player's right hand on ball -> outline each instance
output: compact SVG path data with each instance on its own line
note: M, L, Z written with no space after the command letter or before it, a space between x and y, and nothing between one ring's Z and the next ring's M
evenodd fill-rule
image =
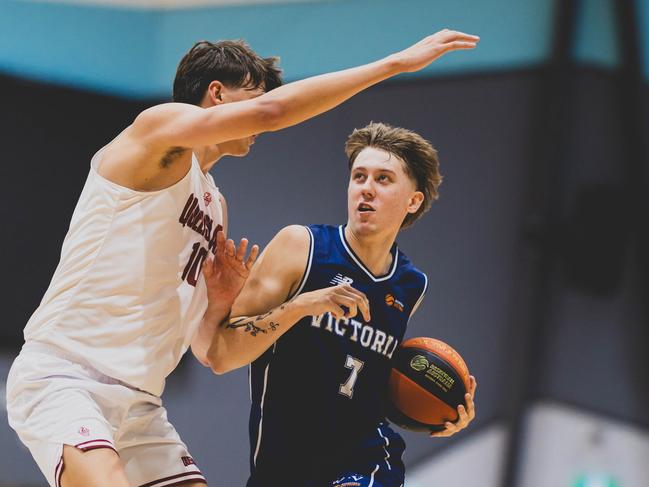
M447 29L445 29L425 38L408 48L393 55L392 58L398 62L403 72L414 72L422 69L443 55L451 51L475 48L480 39L478 36L464 33Z
M296 304L303 306L307 315L318 316L329 312L335 319L349 318L353 318L360 312L366 322L370 321L370 317L369 301L365 294L357 290L348 284L343 284L301 294L295 299Z

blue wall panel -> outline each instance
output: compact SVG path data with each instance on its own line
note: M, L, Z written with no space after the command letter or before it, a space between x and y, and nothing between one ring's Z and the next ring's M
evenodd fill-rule
M546 58L554 2L546 0L530 0L519 2L508 0L443 2L438 0L354 0L168 10L127 9L6 0L0 3L0 70L9 73L91 88L129 96L168 96L177 61L190 45L198 39L244 38L263 55L279 54L288 80L360 64L382 57L444 27L449 27L479 34L483 38L479 49L471 53L454 53L419 75L486 70L500 70L538 65Z

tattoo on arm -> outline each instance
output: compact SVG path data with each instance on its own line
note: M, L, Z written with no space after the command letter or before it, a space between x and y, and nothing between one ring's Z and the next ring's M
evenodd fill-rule
M285 309L285 305L281 305L279 308L275 308L261 315L251 318L246 317L227 324L226 323L226 328L233 329L243 328L245 332L250 333L251 336L256 337L259 333L266 334L270 331L273 332L279 328L280 324L279 322L269 321L266 326L259 324L259 326L255 323L263 320L269 317L274 312L279 309L280 311Z

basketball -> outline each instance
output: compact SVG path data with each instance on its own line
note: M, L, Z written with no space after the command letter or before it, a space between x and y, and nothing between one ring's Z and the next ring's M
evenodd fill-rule
M458 418L457 407L462 404L466 406L464 396L470 389L470 375L466 364L458 352L444 342L431 338L420 337L405 340L396 352L389 380L389 397L387 418L396 425L411 431L434 432L443 430L445 421L455 422Z

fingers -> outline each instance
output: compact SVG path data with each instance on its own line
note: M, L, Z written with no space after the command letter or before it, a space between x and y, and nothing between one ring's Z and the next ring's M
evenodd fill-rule
M236 259L242 262L243 262L244 258L246 254L248 244L248 240L246 238L242 238L236 250Z
M245 264L246 268L250 270L254 264L259 254L259 246L255 244L252 248L248 258Z
M336 319L349 318L356 316L358 309L357 304L355 299L347 295L338 293L339 294L333 294L329 296L329 302L331 306L331 313ZM344 306L347 310L346 312L342 307Z
M210 261L213 268L223 263L224 257L235 260L242 264L249 271L259 255L260 249L258 245L253 245L246 260L246 255L249 243L248 239L242 238L236 248L234 242L231 238L226 240L225 235L221 230L217 234L217 242L214 259L205 259Z
M466 407L467 409L468 420L470 421L474 419L475 415L475 408L473 399L472 394L468 393L466 394L465 395L465 401L467 405Z
M366 323L371 320L369 301L366 295L360 291L347 284L334 287L334 293L338 296L346 300L341 303L351 310L344 317L349 318L357 316L359 309Z
M365 294L349 285L344 285L343 290L348 292L355 296L358 308L361 312L365 321L368 322L372 319L371 318L369 300Z
M230 239L228 239L225 243L225 254L232 258L235 256L236 249L235 248L234 241Z
M471 421L475 418L475 409L472 395L469 393L465 393L465 400L468 406L460 405L457 408L458 416L458 420L454 423L448 421L444 423L445 429L439 432L431 433L430 437L449 437L467 427ZM472 383L476 380L471 375ZM476 386L471 386L474 391Z
M462 41L474 43L474 44L480 41L480 37L478 36L454 30L445 29L432 36L433 37L440 36L443 41L447 42L458 41Z
M208 256L204 261L202 265L202 270L204 277L209 279L212 275L213 275L214 271L213 265L215 260L212 256Z
M458 429L462 429L468 425L469 419L467 411L464 405L459 405L457 409L459 418L458 419L454 424L454 426Z
M478 43L471 42L459 41L455 41L450 43L449 43L445 46L447 49L447 51L455 50L468 49L472 49L476 48L477 44Z
M474 376L470 376L470 392L465 394L465 399L467 410L468 417L469 421L473 420L475 417L475 407L474 400L477 383Z
M451 422L446 422L444 423L445 429L439 432L431 433L430 437L447 437L451 436L457 432L458 430L455 424Z
M225 236L224 232L221 230L217 232L216 245L216 249L215 253L223 253L225 248Z

